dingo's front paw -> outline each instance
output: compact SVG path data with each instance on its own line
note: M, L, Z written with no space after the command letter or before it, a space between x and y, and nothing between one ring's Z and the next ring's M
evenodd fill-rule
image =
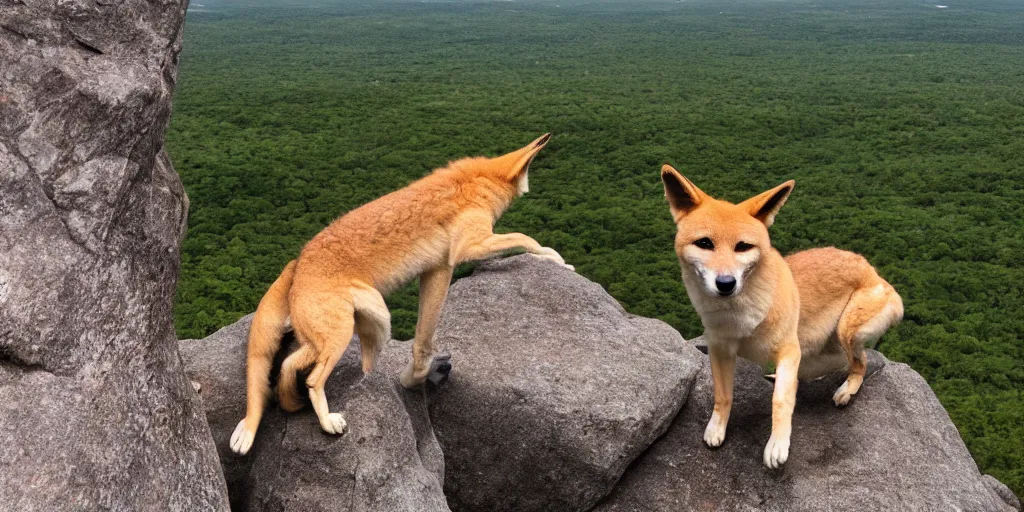
M765 448L764 455L764 463L767 467L775 469L784 464L788 458L790 443L790 438L788 434L784 436L780 435L772 434Z
M850 392L850 388L849 381L845 381L835 393L833 397L833 401L837 407L841 407L847 405L851 399L854 394Z
M548 247L541 247L540 252L539 250L538 255L551 259L556 262L564 264L564 260L557 251L552 248Z
M724 441L726 433L726 429L727 425L719 421L717 417L713 416L706 428L704 434L704 440L707 445L712 448L720 446Z
M575 267L566 263L559 253L550 247L542 247L540 252L534 255L540 258L548 260L575 272Z
M229 445L232 451L240 455L246 455L251 448L255 436L255 432L250 430L246 427L246 420L244 419L239 422L230 439Z
M321 427L326 433L338 435L343 434L347 428L347 423L343 417L343 415L339 413L329 413L321 423Z

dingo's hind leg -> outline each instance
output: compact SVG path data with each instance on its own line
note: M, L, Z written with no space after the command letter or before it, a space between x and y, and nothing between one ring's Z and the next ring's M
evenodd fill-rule
M317 349L315 365L306 381L310 399L323 431L332 434L342 434L346 428L346 423L341 413L330 413L324 389L327 380L348 346L354 333L354 309L351 296L334 292L301 295L293 306L293 324L296 332Z
M901 299L894 289L886 282L880 280L875 286L861 288L854 292L840 319L837 331L839 343L848 358L849 374L847 379L834 394L833 401L838 406L845 406L859 390L863 382L867 367L866 347L872 348L888 329L902 318L903 308Z
M362 366L364 374L371 372L381 351L391 338L391 317L383 297L376 289L368 288L353 292L353 300L356 313L355 327L360 339Z
M316 350L305 341L300 341L301 346L287 357L282 364L281 370L279 375L277 392L280 407L288 412L294 412L300 410L304 404L296 384L297 373L307 369L316 361Z
M261 300L252 321L248 338L246 379L247 385L247 402L246 415L236 427L229 441L230 448L236 453L244 455L251 449L267 400L271 393L269 379L275 357L280 347L282 337L289 325L289 306L287 298L293 279L295 262L291 261L285 268Z

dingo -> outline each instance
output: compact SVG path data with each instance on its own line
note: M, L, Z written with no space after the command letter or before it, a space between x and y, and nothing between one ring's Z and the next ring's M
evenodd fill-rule
M764 464L775 469L787 461L798 378L808 380L848 367L848 378L832 397L837 406L845 406L861 386L866 370L865 346L873 347L879 338L903 317L903 305L899 295L862 256L833 248L810 249L784 258L771 246L768 229L795 185L792 180L738 204L717 200L707 195L667 164L661 169L665 191L678 231L674 243L687 293L706 330L716 403L703 437L709 447L718 447L724 440L732 403L734 367L737 355L763 365L774 362L776 371L771 434L763 456Z
M468 158L456 161L407 186L353 210L334 221L305 246L297 259L289 263L261 300L250 328L247 362L247 413L231 436L230 445L234 452L245 455L251 447L270 391L269 374L283 334L291 326L301 346L284 360L277 389L281 408L293 412L303 405L295 387L297 372L313 367L306 381L309 396L323 430L334 435L343 433L347 424L340 413L330 413L323 387L356 331L360 338L363 372L370 372L381 349L390 338L390 314L382 297L416 276L420 277L420 302L412 359L399 378L403 387L422 385L429 372L434 353L432 339L455 266L462 262L485 258L516 247L564 266L565 262L555 250L540 246L534 239L519 233L493 234L492 226L514 199L528 191L528 166L549 139L548 133L523 148L496 158Z

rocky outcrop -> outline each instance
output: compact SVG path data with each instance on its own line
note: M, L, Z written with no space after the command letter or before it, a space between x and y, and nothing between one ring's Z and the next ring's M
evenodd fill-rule
M1015 510L1017 498L995 478L981 475L948 417L925 381L906 365L891 362L875 351L869 352L869 377L851 405L838 410L830 400L842 374L800 385L789 461L778 471L762 466L762 449L770 434L772 384L755 365L741 360L737 366L735 403L725 445L712 451L701 438L713 404L709 363L698 342L686 342L664 323L627 314L599 286L559 266L525 256L486 262L452 287L437 334L438 348L450 354L452 369L446 383L415 392L400 388L396 376L409 357L409 343L391 342L377 371L363 379L359 368L357 343L353 343L326 386L332 407L345 413L351 430L342 437L323 435L310 409L289 416L271 407L248 457L236 457L226 446L235 425L244 413L244 364L248 317L206 339L181 343L189 375L198 383L237 510L453 510L460 511L527 510L668 511L689 510L754 511L939 510L988 511Z
M771 431L771 386L757 366L742 360L737 365L734 405L724 445L712 451L703 444L703 430L713 407L710 367L706 362L687 403L665 436L656 442L627 472L612 494L594 510L602 512L703 510L726 511L837 511L890 510L923 511L941 510L986 511L1014 510L989 485L1010 491L992 477L982 477L950 419L925 381L906 365L887 361L881 354L869 350L869 367L864 386L848 407L838 409L830 398L845 376L835 375L800 385L793 423L792 445L788 462L779 471L763 467L761 453Z
M189 376L198 385L226 476L234 510L312 512L341 510L364 511L448 511L442 489L444 460L430 424L424 391L407 391L398 384L397 375L411 354L410 343L391 342L381 354L376 371L363 377L359 358L359 343L355 338L329 380L326 389L331 410L344 413L350 431L339 437L323 433L311 408L288 415L272 404L263 420L252 451L245 457L235 455L227 445L233 429L245 413L245 357L250 315L237 322L202 340L182 340L181 351Z
M685 344L678 332L660 321L630 315L598 285L562 267L526 255L483 263L470 277L453 284L437 335L437 344L451 354L453 369L449 380L430 401L431 416L447 462L445 489L453 510L524 511L587 510L611 489L631 461L663 433L686 399L703 355Z
M200 404L181 369L170 311L178 272L178 249L185 225L188 201L162 147L170 110L186 2L66 2L42 1L0 3L0 410L0 502L5 510L214 510L227 508L226 490Z
M437 335L438 346L450 352L454 369L448 382L432 393L429 418L423 392L402 390L395 378L410 356L409 343L392 342L383 354L376 371L363 379L359 370L358 343L353 343L326 386L332 409L344 410L350 431L340 438L322 434L311 409L289 416L272 406L248 458L230 453L227 440L244 412L244 363L249 317L205 339L180 342L189 375L200 387L236 510L446 510L441 481L453 508L464 510L586 510L608 492L631 461L663 432L685 400L704 354L684 345L678 333L661 322L629 315L599 286L559 266L524 256L484 263L473 275L454 284Z

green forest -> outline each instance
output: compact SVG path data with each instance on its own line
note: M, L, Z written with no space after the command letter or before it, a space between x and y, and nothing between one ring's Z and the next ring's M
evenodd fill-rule
M560 252L582 275L601 284L632 313L662 319L690 338L702 331L685 295L673 246L674 231L659 179L660 164L670 162L711 195L736 201L793 178L798 185L770 231L782 253L829 244L864 254L903 295L906 317L878 346L889 358L909 364L928 379L984 472L993 474L1024 496L1024 156L1024 3L986 0L943 8L919 1L716 1L280 2L193 0L187 19L168 149L192 202L174 318L179 338L200 338L254 310L264 291L305 242L340 214L406 184L460 156L503 154L551 131L553 139L531 167L530 193L517 201L496 226L498 232L522 231ZM412 338L417 306L413 284L389 297L396 338Z

